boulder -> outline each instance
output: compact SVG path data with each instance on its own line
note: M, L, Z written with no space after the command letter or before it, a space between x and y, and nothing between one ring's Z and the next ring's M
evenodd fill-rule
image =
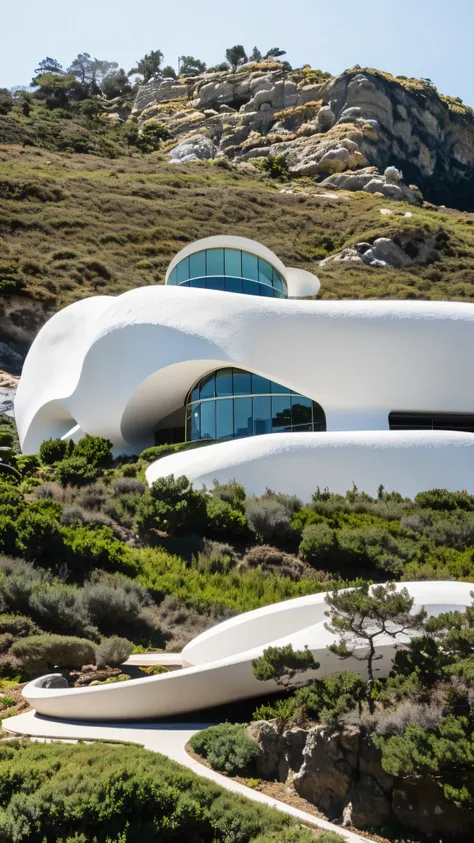
M424 778L411 781L397 779L392 794L392 811L397 820L405 826L427 835L436 835L435 840L444 839L445 835L452 839L457 839L465 841L472 840L474 833L474 813L445 798L442 788L433 780Z
M251 737L259 743L260 753L256 762L256 772L259 777L269 780L277 780L281 782L286 782L290 773L300 769L303 759L303 752L306 742L307 734L305 730L295 727L289 729L282 732L277 721L258 721L249 725L248 730Z
M192 161L196 161L215 158L217 150L212 140L202 135L197 135L180 144L179 144L170 151L169 156L173 163L184 163Z
M44 680L41 687L49 689L65 689L71 687L65 677L59 674L55 674L47 677Z
M333 733L328 727L318 726L309 731L303 755L303 763L300 769L293 778L293 786L298 794L314 804L330 818L340 817L349 799L353 781L353 769L342 748L338 733Z
M326 105L321 108L318 113L316 117L316 124L319 132L324 133L330 130L335 124L336 120L334 112L330 106Z
M374 241L373 246L362 254L362 261L368 265L373 265L375 261L382 262L383 265L388 265L395 268L403 268L412 264L412 260L407 253L397 245L394 241L389 238L379 238ZM378 262L376 265L381 265Z

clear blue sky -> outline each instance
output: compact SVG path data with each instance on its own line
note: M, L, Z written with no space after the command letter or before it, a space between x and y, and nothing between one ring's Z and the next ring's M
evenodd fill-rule
M257 45L262 51L276 45L287 50L287 58L295 67L307 63L336 74L356 63L403 75L431 78L441 92L462 98L474 107L474 0L397 0L396 4L385 0L200 0L77 0L0 0L0 87L28 84L38 61L48 54L67 66L78 52L88 52L97 58L117 61L128 71L141 56L152 49L162 49L167 63L177 66L177 55L192 54L212 64L224 59L225 47L241 42L248 50Z

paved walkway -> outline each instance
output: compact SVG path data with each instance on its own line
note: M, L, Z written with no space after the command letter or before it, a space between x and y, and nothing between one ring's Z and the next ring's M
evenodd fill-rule
M129 723L109 725L94 723L56 720L40 716L33 711L29 712L6 719L3 723L3 729L11 733L30 737L68 741L105 739L141 744L148 750L159 752L190 769L195 773L211 780L228 790L274 808L292 816L303 823L324 830L331 830L339 833L350 843L367 843L367 839L345 829L258 792L220 774L199 763L186 752L185 747L192 735L210 723L163 724L159 723Z

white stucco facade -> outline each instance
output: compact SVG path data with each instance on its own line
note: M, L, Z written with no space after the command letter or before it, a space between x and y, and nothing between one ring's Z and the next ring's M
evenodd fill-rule
M84 721L99 720L134 720L182 714L261 695L265 696L279 689L275 682L260 682L253 676L252 660L261 655L266 647L291 644L296 650L308 646L321 667L313 676L324 677L343 668L364 673L365 663L354 659L341 660L327 649L335 639L325 627L327 605L324 593L297 598L249 612L224 622L198 636L185 647L181 654L183 668L169 673L117 684L82 688L44 688L45 676L30 683L23 689L23 695L39 715ZM424 606L429 616L452 610L464 610L471 602L472 583L438 582L401 583L398 588L406 587L414 600L414 612ZM410 640L406 635L394 639L387 635L378 639L377 654L381 657L376 663L379 678L386 676L390 669L396 647ZM365 650L362 640L357 649L359 655ZM161 663L159 653L155 663Z
M208 373L231 367L268 379L317 403L324 413L326 432L282 432L238 438L168 457L148 469L150 482L164 473L186 474L198 484L237 477L253 493L269 487L308 498L318 485L342 493L353 484L373 494L380 484L410 495L432 486L474 492L474 433L463 431L462 418L469 413L474 430L474 394L470 386L470 365L474 355L474 304L409 301L339 301L297 300L317 293L320 281L306 270L287 268L268 248L243 238L221 235L186 246L170 264L165 285L142 287L115 297L97 296L75 303L56 314L41 330L27 355L14 406L23 452L34 453L46 437L79 437L86 433L110 438L117 453L137 453L154 443L155 429L181 413L193 384ZM257 294L234 294L224 290L180 286L180 266L192 275L191 262L204 254L220 255L224 251L248 256L279 282L282 293L258 281L251 282ZM457 415L453 431L451 415L443 430L389 430L389 414L395 412ZM221 284L229 281L209 274L201 283Z

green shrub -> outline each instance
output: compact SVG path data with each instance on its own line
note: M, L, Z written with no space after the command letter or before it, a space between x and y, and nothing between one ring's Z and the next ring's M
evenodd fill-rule
M433 490L422 492L415 496L415 503L422 508L446 511L451 511L459 509L474 511L474 496L459 492L449 492L444 489L433 489Z
M96 663L97 667L102 668L107 666L112 667L117 667L124 663L132 653L134 648L131 642L124 638L116 636L102 640L96 648Z
M294 696L294 701L297 708L304 707L308 715L315 719L321 719L324 723L334 724L338 722L341 717L354 709L365 693L366 683L359 674L349 671L343 671L321 679L316 679L305 687L297 690Z
M32 593L29 603L31 615L41 628L51 633L79 636L94 639L98 639L98 633L91 623L90 617L84 604L80 590L69 585L58 583L49 587L36 590Z
M85 485L92 482L97 478L99 473L97 468L93 464L89 463L86 457L82 456L73 456L62 460L56 464L55 475L62 486L70 485L77 486Z
M59 524L54 515L54 509L49 513L47 507L49 501L43 501L46 505L43 510L38 510L30 506L21 513L16 521L17 537L17 547L27 560L34 560L40 563L54 563L61 555L63 548L63 539ZM54 508L55 504L51 503Z
M210 497L207 502L207 515L209 528L209 532L218 536L224 536L230 539L238 539L244 537L247 532L247 521L245 515L238 509L234 509L231 504L226 501L216 497Z
M41 462L45 465L52 465L57 462L62 461L71 450L68 442L58 438L55 439L51 438L43 441L40 446L39 455Z
M37 634L41 631L30 617L24 615L3 613L5 614L0 614L0 633L4 634L7 633L12 635L16 638L20 638Z
M131 677L127 674L120 674L117 676L111 676L106 679L102 681L98 680L93 680L89 685L89 687L101 685L105 685L118 683L131 680Z
M159 478L141 498L138 513L138 523L142 534L154 529L177 535L184 535L194 533L202 533L207 524L206 499L203 494L193 489L192 485L184 475L175 480L174 475L168 477Z
M106 468L112 463L112 442L104 438L87 434L75 445L74 451L74 455L80 457L85 458L90 465L97 467Z
M83 600L92 621L104 635L112 635L118 628L127 632L137 629L140 614L143 608L150 604L150 599L145 589L123 578L123 580L94 582L86 584L83 590Z
M25 670L32 675L39 675L55 668L80 669L83 665L95 663L95 650L91 642L77 637L48 634L44 634L23 638L15 642L11 649L12 654L21 661Z
M13 697L6 695L4 696L0 696L0 705L7 709L13 707L17 705L17 700Z
M253 771L256 759L259 753L259 746L247 733L245 726L241 724L222 723L201 731L191 737L190 745L194 752L204 757L214 769L232 774L249 774Z
M267 843L273 833L281 843L308 843L308 833L296 828L293 820L281 812L232 794L161 755L136 746L120 746L101 743L86 745L23 743L19 742L2 742L0 749L0 780L2 784L2 810L0 818L0 834L5 841L36 843L60 840L81 843L94 840L98 843L131 843L138 840L142 843L231 843L253 843L261 833L260 843Z
M284 180L288 178L288 166L285 154L281 154L279 155L268 155L264 160L262 166L265 171L273 178L281 180Z
M334 563L334 558L337 553L337 544L335 531L326 524L322 523L320 524L310 524L304 527L302 536L302 540L299 546L299 553L304 560L313 566L319 568L331 567Z
M291 523L292 516L286 505L275 497L248 498L245 503L245 510L249 527L253 530L263 543L279 546L286 543L293 538L294 532Z
M336 832L332 831L325 831L317 837L318 843L346 843L347 838L340 834Z
M117 571L121 570L131 572L135 569L130 560L128 548L121 542L115 539L112 530L106 526L94 526L90 525L85 526L61 528L64 539L65 559L75 570L85 572L93 568L100 568L106 570Z
M34 455L18 455L15 460L17 469L19 470L23 478L34 476L40 465L39 459Z
M160 147L162 141L167 139L170 137L170 133L162 123L148 123L143 126L142 132L136 136L135 144L140 151L146 153L150 153L156 150Z

